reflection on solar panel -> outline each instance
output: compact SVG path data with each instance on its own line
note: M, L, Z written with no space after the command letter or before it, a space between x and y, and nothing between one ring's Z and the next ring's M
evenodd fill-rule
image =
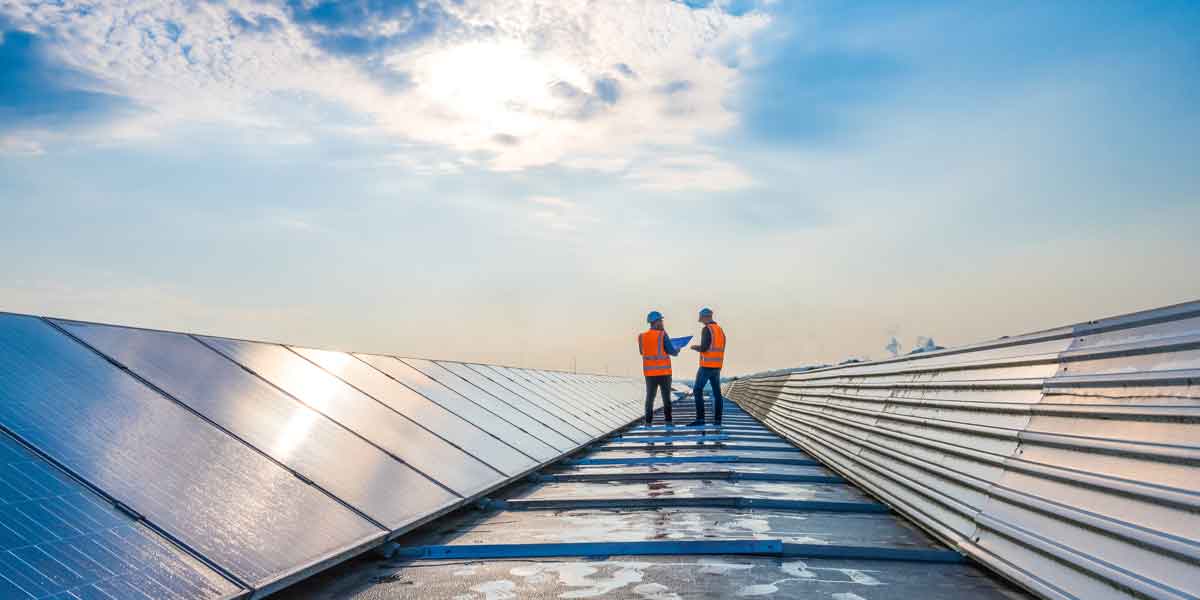
M603 412L581 400L566 390L555 388L529 376L518 369L501 366L490 366L492 370L506 377L543 398L558 402L563 407L592 428L602 431L613 428L614 422L610 422L610 417Z
M101 599L228 598L269 593L404 532L497 487L612 430L618 415L637 414L641 401L632 386L623 400L613 380L563 374L546 375L544 393L573 398L548 398L495 373L523 397L466 366L284 347L279 345L0 313L0 598ZM588 421L580 404L586 399L607 418Z
M357 358L345 353L299 348L293 348L298 353L420 425L439 438L450 443L457 452L436 461L442 464L430 464L430 475L452 487L463 495L470 495L491 487L505 479L505 473L491 464L491 457L470 452L460 441L472 445L472 437L480 435L476 428Z
M586 414L614 427L628 421L615 414L615 408L609 400L599 393L593 394L584 392L571 385L571 376L565 373L556 378L549 373L540 373L532 370L512 368L508 369L528 381L533 382L544 389L571 399L577 406L581 406Z
M578 444L583 443L591 439L589 435L554 412L549 405L539 405L519 395L485 375L465 364L446 361L441 361L437 363L506 403Z
M639 412L636 407L623 406L613 397L607 393L607 386L599 385L588 386L580 385L581 377L572 374L524 370L529 376L541 379L551 385L558 385L581 398L585 402L601 408L603 413L614 419L619 423L628 421L628 419L636 417Z
M516 381L497 368L489 365L475 364L469 364L468 366L494 382L532 403L541 406L563 420L569 423L583 433L583 439L586 440L602 434L603 428L595 424L587 422L576 415L577 409L569 405L561 399L552 395L548 396L540 394Z
M407 386L474 424L511 447L540 463L555 457L561 452L514 424L507 418L477 401L477 396L469 390L460 391L457 386L453 388L409 364L393 357L370 355L358 355L362 358ZM450 374L451 380L462 380ZM474 387L462 382L469 388Z
M435 487L427 479L328 418L283 393L191 337L183 334L57 321L65 329L93 347L123 364L126 368L247 443L391 531L414 519L413 511L399 500L408 495L411 485L423 486L427 492Z
M5 435L0 433L0 598L11 600L55 597L86 598L128 597L130 587L155 592L157 598L229 598L242 590L102 499Z
M404 362L459 393L473 402L504 419L551 449L552 454L556 456L563 451L571 450L576 444L569 439L474 384L433 361L418 359L404 358ZM530 450L542 456L541 450Z
M460 497L421 470L432 466L456 450L383 405L291 351L279 345L208 337L197 337L203 342L318 411L328 416L372 444L416 469L399 475L398 483L404 493L390 498L393 505L404 511L404 520L420 518L457 502Z
M528 469L556 455L551 448L543 451L544 445L506 421L408 365L392 357L361 354L357 356L391 377L478 428L484 437L476 442L491 446L486 452L499 451L512 456L516 470L508 474L514 474L518 471Z

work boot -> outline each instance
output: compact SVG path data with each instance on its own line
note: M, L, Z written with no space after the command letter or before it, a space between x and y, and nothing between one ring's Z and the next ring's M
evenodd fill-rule
M703 420L702 419L698 419L688 424L689 427L702 426L705 424Z

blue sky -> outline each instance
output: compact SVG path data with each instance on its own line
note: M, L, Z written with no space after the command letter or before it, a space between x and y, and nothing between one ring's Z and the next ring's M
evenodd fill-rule
M919 335L954 344L1197 298L1200 212L1200 6L1193 2L1032 2L540 1L270 2L229 0L221 2L4 2L0 14L0 253L0 309L339 347L540 366L635 373L632 337L648 309L661 309L674 336L693 331L695 309L712 304L732 337L730 372L857 357L880 357L892 335L910 347Z

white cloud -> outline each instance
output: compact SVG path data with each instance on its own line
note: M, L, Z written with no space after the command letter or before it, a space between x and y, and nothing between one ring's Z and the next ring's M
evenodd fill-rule
M482 166L504 172L557 163L610 172L635 164L652 147L684 147L736 125L737 117L724 102L740 81L738 66L752 60L751 38L770 22L765 14L730 15L716 6L699 10L665 0L616 0L599 4L582 0L522 0L446 2L440 9L456 25L402 47L374 52L368 69L359 58L328 53L284 7L246 0L212 3L141 1L96 4L67 0L61 3L4 2L0 11L20 28L49 33L55 60L94 78L96 90L128 97L148 112L113 123L94 135L107 141L138 141L198 123L214 123L252 131L255 139L277 136L281 143L307 141L308 135L355 130L361 135L423 143L446 148L460 156L484 156ZM364 25L363 34L390 35L399 31L387 24ZM273 25L256 30L238 24L237 19ZM384 75L406 80L407 86L387 85ZM441 164L431 172L451 171Z
M724 160L712 153L663 157L634 167L624 177L644 189L659 191L696 191L717 192L737 190L752 186L756 183L751 176L738 166Z

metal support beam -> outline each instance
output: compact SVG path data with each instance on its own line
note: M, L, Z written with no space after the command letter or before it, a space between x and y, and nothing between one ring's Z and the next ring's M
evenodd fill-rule
M594 466L605 465L610 466L631 465L668 464L693 463L731 463L756 464L778 464L802 466L820 466L817 461L809 459L787 459L737 456L731 455L715 455L711 456L693 456L681 457L673 456L651 457L607 458L588 458L563 461L563 465L582 466Z
M919 549L859 546L786 543L777 539L762 540L727 540L653 541L513 544L461 545L397 547L391 551L391 558L418 560L445 560L520 559L565 557L716 555L765 556L807 558L828 558L946 563L962 563L964 558L954 551L941 549Z
M479 505L484 508L499 510L571 510L594 509L648 509L671 508L721 508L782 510L814 512L867 513L886 513L890 510L883 504L872 502L853 502L730 497L660 497L635 499L627 498L500 500L492 500Z
M722 441L732 439L728 434L715 434L709 435L668 435L654 436L622 435L616 436L608 441L611 443L637 442L646 443L665 443L685 441L689 442Z
M608 445L595 447L593 452L606 452L635 450L656 451L688 450L693 449L712 449L731 450L751 452L787 452L802 453L802 451L790 445L764 446L729 444L722 442L713 442L708 444L678 445L648 444L623 446L619 445Z
M813 475L762 473L746 473L726 470L720 471L671 472L628 473L591 473L573 472L549 474L540 474L529 477L534 482L602 482L635 481L694 480L761 481L805 483L843 484L847 481L839 476L829 475Z

